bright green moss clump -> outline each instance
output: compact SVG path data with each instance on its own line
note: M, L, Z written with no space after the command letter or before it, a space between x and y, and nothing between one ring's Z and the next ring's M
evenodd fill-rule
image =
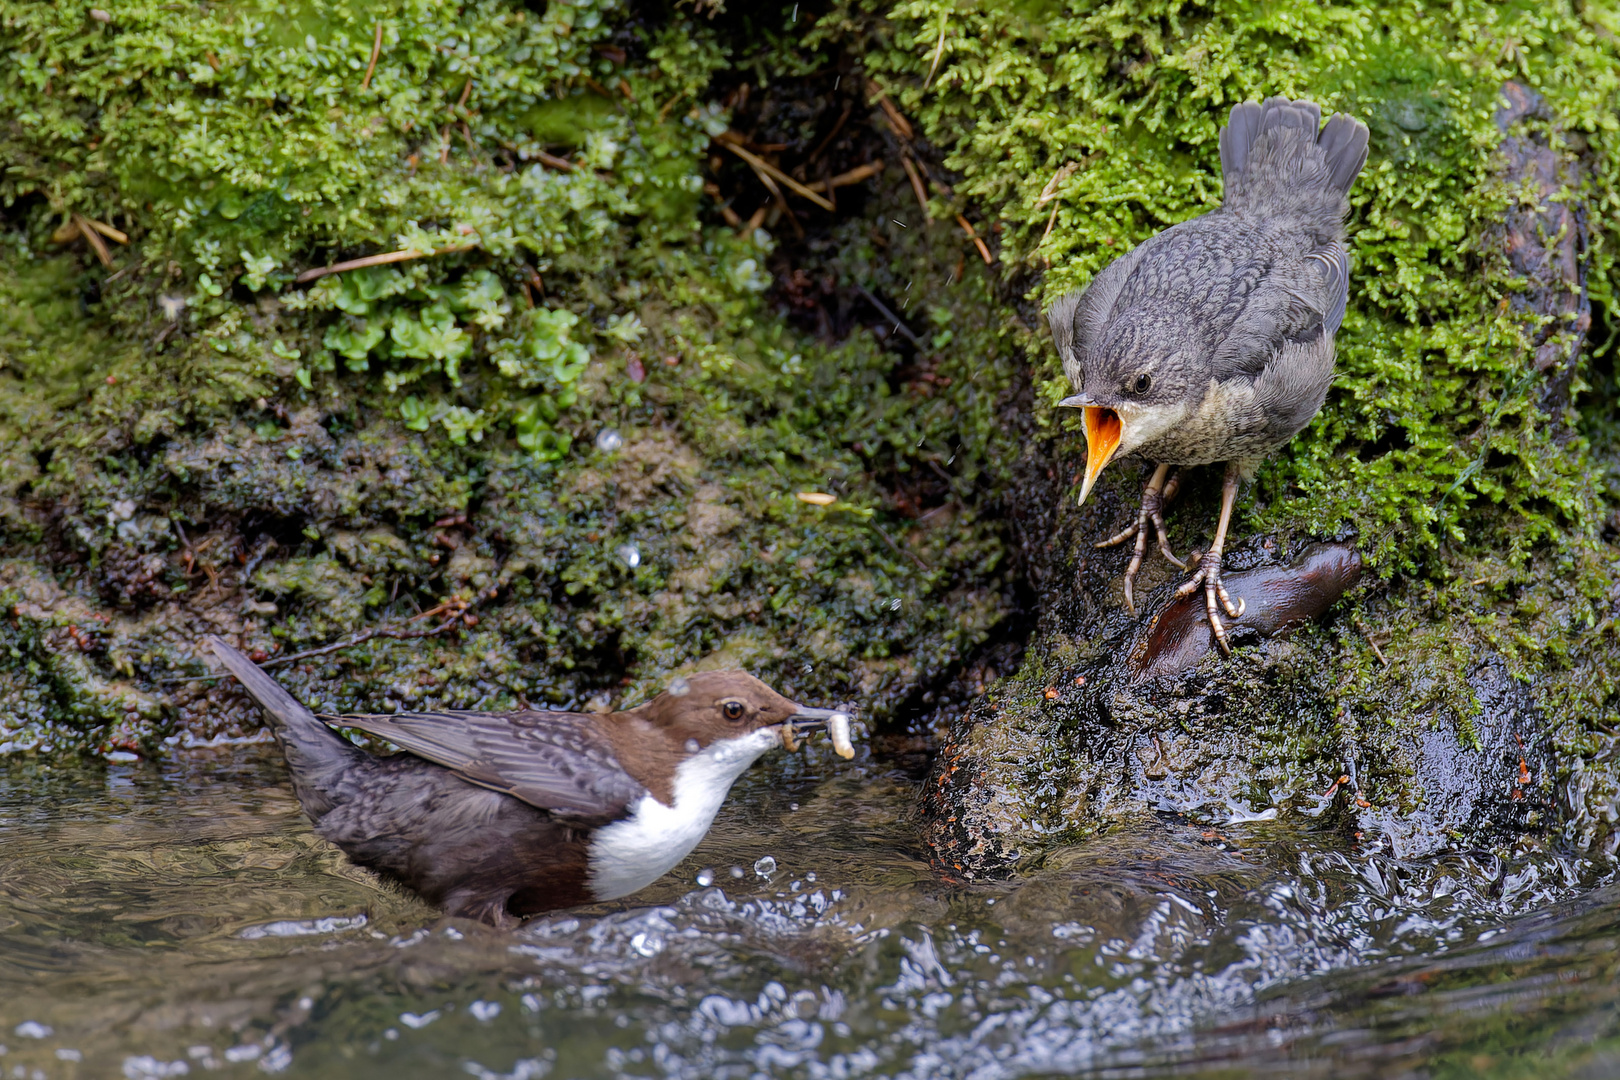
M0 45L15 61L0 72L0 289L8 298L0 352L0 747L146 746L172 728L188 739L250 729L254 721L200 684L165 681L197 672L193 642L212 629L281 656L377 629L387 634L280 672L311 699L351 709L426 699L464 705L636 696L691 662L740 662L805 699L861 700L877 717L963 660L1008 608L1001 527L985 510L1015 446L996 409L1015 372L985 280L960 280L945 233L877 224L910 190L898 169L872 181L870 215L844 223L831 272L887 294L935 297L907 315L943 349L930 383L895 377L899 360L862 328L837 345L790 330L767 300L774 238L700 214L710 140L730 122L711 80L741 43L777 42L793 21L790 6L757 25L715 24L672 10L633 21L610 3L352 3L64 6L0 3ZM947 503L925 519L897 493L919 469L944 479ZM300 283L302 270L382 252L410 256ZM129 235L103 267L82 234L92 221ZM163 724L127 713L114 683L161 705ZM793 72L819 61L783 49L763 70ZM60 671L87 671L70 707ZM799 500L797 492L830 493L831 506Z

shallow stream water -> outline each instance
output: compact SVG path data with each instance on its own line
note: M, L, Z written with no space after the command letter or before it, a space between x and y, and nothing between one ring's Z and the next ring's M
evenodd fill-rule
M1529 848L1509 861L1485 854L1424 862L1395 860L1368 843L1278 822L1221 825L1166 817L1050 857L1015 885L965 887L938 879L922 859L911 819L918 757L871 755L844 764L823 747L767 762L746 775L698 852L672 874L630 901L541 918L513 935L446 919L347 865L302 818L273 746L185 751L166 763L55 767L13 762L0 775L0 1079L280 1074L291 1077L794 1077L1249 1076L1620 1076L1620 892L1581 881L1571 864Z

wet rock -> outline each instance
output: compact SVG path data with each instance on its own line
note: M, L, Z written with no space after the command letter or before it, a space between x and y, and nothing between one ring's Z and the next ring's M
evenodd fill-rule
M1340 543L1312 545L1296 561L1284 566L1271 566L1225 576L1225 583L1235 603L1242 601L1242 615L1228 621L1228 634L1241 642L1249 633L1266 639L1317 618L1361 579L1361 558L1352 545ZM1176 675L1191 668L1217 647L1201 592L1172 600L1146 623L1131 651L1129 666L1136 682Z
M1587 288L1587 255L1589 236L1583 192L1587 173L1570 140L1538 93L1510 80L1503 87L1495 122L1503 137L1500 147L1502 162L1499 180L1508 193L1508 208L1502 225L1487 240L1505 258L1507 274L1519 284L1509 300L1513 310L1535 319L1540 324L1534 330L1534 364L1546 377L1543 402L1548 411L1559 412L1567 404L1579 354L1591 327L1592 313Z
M1250 537L1229 552L1228 590L1246 601L1245 615L1229 623L1235 653L1228 659L1215 650L1200 595L1177 598L1181 573L1160 563L1136 619L1119 602L1127 553L1090 547L1127 511L1132 482L1126 479L1080 515L1063 509L1048 578L1074 583L1050 596L1021 670L998 683L951 724L922 797L923 830L936 870L956 879L1005 878L1060 845L1088 842L1116 827L1155 815L1208 827L1275 818L1352 832L1402 858L1480 845L1546 827L1553 815L1554 760L1547 721L1529 686L1511 677L1504 661L1481 646L1438 649L1432 627L1418 650L1387 641L1396 671L1379 666L1345 598L1364 604L1361 557L1351 542L1301 540L1289 549L1267 537ZM1446 697L1453 659L1469 665L1464 702Z

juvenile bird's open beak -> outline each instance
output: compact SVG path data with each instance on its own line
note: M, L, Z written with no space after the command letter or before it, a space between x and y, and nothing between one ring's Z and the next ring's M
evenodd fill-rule
M797 736L806 735L821 730L828 730L836 753L847 759L854 757L854 750L850 740L850 714L844 711L796 706L797 710L782 726L782 737L784 745L790 752L797 749Z
M1122 426L1119 416L1114 410L1092 404L1089 395L1078 395L1059 401L1059 407L1082 408L1088 449L1088 457L1081 491L1077 505L1083 505L1101 471L1115 454L1121 441Z

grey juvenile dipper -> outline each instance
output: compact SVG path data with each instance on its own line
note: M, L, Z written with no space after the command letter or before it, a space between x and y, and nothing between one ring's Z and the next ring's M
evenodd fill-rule
M529 915L634 893L669 871L702 840L734 781L769 748L792 743L793 734L831 725L836 733L849 721L846 713L797 706L742 670L699 673L635 709L605 714L534 711L487 713L455 711L331 717L331 724L362 730L407 751L382 758L360 749L333 731L249 659L216 636L204 640L264 711L290 768L297 798L321 835L363 866L401 883L448 912L508 929Z
M1233 619L1242 614L1242 600L1235 606L1221 581L1222 551L1239 485L1263 460L1304 428L1321 407L1333 375L1334 337L1346 309L1349 267L1343 222L1348 210L1347 193L1366 160L1369 130L1351 116L1333 115L1323 129L1320 108L1311 102L1271 98L1234 105L1219 141L1225 195L1220 208L1172 227L1149 239L1102 270L1086 289L1060 297L1047 312L1054 341L1075 394L1058 404L1083 409L1088 458L1079 501L1083 504L1101 470L1113 457L1133 453L1156 463L1134 524L1098 547L1137 539L1125 580L1125 600L1134 612L1132 589L1152 526L1164 557L1186 569L1169 549L1161 510L1180 484L1170 467L1227 462L1215 541L1178 595L1189 595L1202 584L1211 628L1223 653L1231 651L1216 599Z

